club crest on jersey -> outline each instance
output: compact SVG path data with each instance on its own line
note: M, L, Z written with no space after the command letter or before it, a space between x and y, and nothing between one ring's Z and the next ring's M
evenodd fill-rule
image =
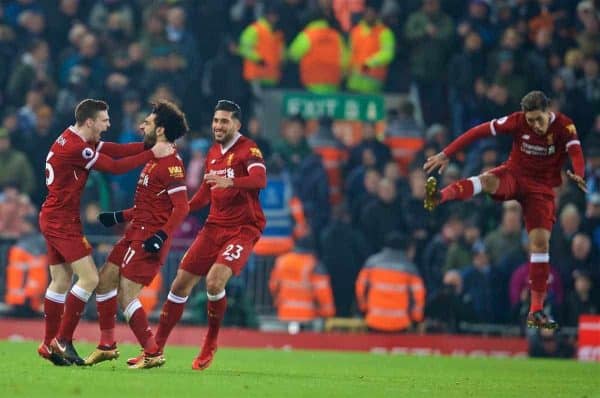
M168 169L171 178L183 178L183 170L181 166L169 166Z
M66 144L67 140L61 135L61 137L60 135L56 141L59 145L64 146Z
M93 158L94 154L94 152L91 148L87 147L83 149L82 154L83 158L85 159L89 159Z
M232 153L228 156L227 161L227 166L231 166L232 164L233 159L234 157L234 153Z
M259 148L253 147L249 149L252 156L263 159L263 157L262 153Z
M553 143L553 136L552 134L548 134L546 137L547 139L547 143L548 145L552 145Z
M572 135L575 135L577 133L576 128L574 124L570 124L566 126L567 131Z

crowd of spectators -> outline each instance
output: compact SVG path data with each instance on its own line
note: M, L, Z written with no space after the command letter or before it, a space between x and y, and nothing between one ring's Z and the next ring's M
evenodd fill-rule
M187 169L187 183L191 194L199 187L204 155L211 141L209 123L216 98L227 98L238 102L245 111L243 130L257 141L271 170L289 175L292 188L302 203L318 255L331 277L337 307L351 316L353 296L347 292L367 257L381 250L386 235L397 230L410 236L417 245L413 259L427 291L425 314L430 330L457 331L461 321L508 324L520 322L527 309L526 241L518 202L498 204L482 194L467 203L447 204L430 216L422 207L426 175L421 168L425 158L439 151L444 145L473 125L517 111L520 98L531 89L543 89L552 100L551 109L565 113L574 119L586 158L587 196L567 182L557 190L557 222L551 240L552 279L548 307L562 324L576 326L578 313L600 313L600 7L591 0L409 0L403 1L317 0L207 0L203 1L95 0L13 0L0 2L0 180L0 239L11 243L37 230L36 213L45 196L44 165L49 145L72 122L75 103L86 97L102 98L110 104L111 127L103 140L129 143L140 139L137 125L150 99L163 98L175 101L187 112L193 131L180 146ZM416 87L419 103L404 101L398 109L388 109L385 135L416 135L425 140L425 146L406 169L400 168L370 123L363 126L363 139L350 149L337 142L346 159L340 166L344 201L331 207L326 169L318 153L319 137L336 141L332 125L323 119L317 135L311 135L302 117L290 117L282 123L280 137L262 137L260 121L252 114L261 92L244 80L238 43L243 30L259 18L270 3L277 3L278 25L287 46L315 18L324 18L346 38L351 26L359 21L366 6L375 8L395 38L395 52L383 91L403 94ZM121 176L107 176L92 172L86 188L82 213L87 235L111 235L94 221L98 211L128 207L137 178L135 171ZM441 177L442 185L490 169L506 159L511 142L499 137L479 142L456 159ZM284 61L282 78L277 88L301 89L296 63ZM200 226L196 215L190 216L178 236L191 238ZM422 111L423 124L414 119L415 107Z

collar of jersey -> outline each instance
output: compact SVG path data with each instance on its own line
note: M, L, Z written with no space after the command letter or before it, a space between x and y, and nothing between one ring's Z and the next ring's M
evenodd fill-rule
M224 148L221 144L221 154L224 155L228 150L232 148L241 136L242 135L238 132L237 131L235 136L229 144L225 147Z

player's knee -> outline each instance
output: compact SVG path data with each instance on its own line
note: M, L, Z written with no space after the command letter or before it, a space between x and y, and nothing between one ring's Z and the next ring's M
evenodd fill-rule
M487 193L492 193L496 191L498 183L497 179L494 175L490 174L483 174L479 176L479 178L482 186L482 190Z
M99 283L99 277L97 273L91 273L88 275L80 275L77 284L87 291L92 292L96 289Z
M52 291L62 294L65 293L70 289L71 285L71 279L53 277L51 282L48 288Z
M172 284L170 291L175 295L181 297L185 297L189 296L190 293L193 286L190 287L189 284L184 281L183 281L178 278L176 278Z
M215 295L221 293L225 287L223 281L218 278L207 278L206 283L206 289L208 294Z

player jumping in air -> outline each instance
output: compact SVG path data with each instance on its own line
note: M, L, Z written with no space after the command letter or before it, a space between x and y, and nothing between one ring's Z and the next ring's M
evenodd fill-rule
M143 142L123 145L100 141L100 135L110 127L107 103L87 98L79 103L75 110L76 124L67 128L52 145L46 159L46 184L49 192L39 215L40 228L46 242L51 281L47 289L44 302L45 330L44 340L38 348L38 354L56 365L67 366L72 364L83 365L83 361L77 353L72 343L74 331L87 302L98 282L98 273L91 255L92 248L83 235L80 217L80 199L91 169L118 174L123 173L140 166L156 157L169 156L174 150L170 144L158 143L151 150L145 150ZM77 283L71 288L73 274L78 275ZM122 158L116 160L111 157Z
M568 154L574 171L568 170L567 175L582 191L587 192L584 177L584 160L581 147L574 124L566 115L548 110L549 100L541 91L532 91L523 97L521 104L522 111L481 124L469 130L451 143L441 152L427 159L423 169L429 174L438 168L441 173L449 162L450 157L477 139L502 134L510 134L513 138L512 149L507 162L481 175L458 181L439 191L435 177L428 177L424 207L430 211L440 204L452 200L466 200L481 192L489 193L496 200L504 201L515 199L521 204L530 244L529 274L531 297L530 311L527 318L527 326L551 329L558 327L557 323L543 311L549 273L549 245L551 229L555 221L555 195L553 188L561 185L561 171Z
M96 292L96 298L101 334L99 346L85 359L85 365L92 365L104 361L118 358L119 354L114 337L115 321L118 301L133 332L146 353L145 363L141 361L132 367L150 367L161 366L165 361L149 326L146 314L138 298L143 286L149 285L159 271L167 256L171 243L169 237L185 218L189 210L183 163L178 153L163 158L150 160L143 169L137 183L133 207L123 211L103 213L99 214L99 220L106 228L127 221L132 221L123 238L114 247L100 273L99 283ZM173 142L189 130L184 114L172 102L160 101L153 105L152 111L144 120L140 126L146 146L151 146L158 142Z
M162 310L158 329L156 333L156 342L160 350L165 346L168 336L182 315L185 304L192 289L202 277L206 277L208 328L200 354L193 360L192 369L203 370L210 366L217 349L217 339L219 330L227 305L225 286L232 275L240 273L265 227L265 218L259 202L259 191L266 186L266 170L261 152L253 141L239 134L241 111L238 105L230 101L221 100L216 105L212 123L212 128L215 142L207 154L204 179L199 189L190 201L190 211L197 211L210 203L210 212L204 226L182 259L176 276ZM147 363L148 352L127 361L131 366L143 361Z

